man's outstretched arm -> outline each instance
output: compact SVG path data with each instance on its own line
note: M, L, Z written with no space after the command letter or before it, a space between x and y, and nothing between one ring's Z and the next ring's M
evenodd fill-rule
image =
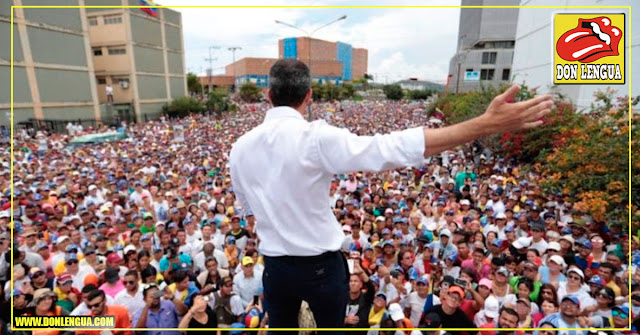
M424 156L427 157L487 135L517 130L534 128L542 124L541 118L548 114L553 103L551 95L545 95L521 102L512 102L520 87L513 86L502 94L493 99L485 113L475 118L456 124L442 128L424 128L425 144Z

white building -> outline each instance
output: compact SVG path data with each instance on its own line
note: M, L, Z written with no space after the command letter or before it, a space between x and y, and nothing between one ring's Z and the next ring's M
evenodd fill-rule
M571 8L567 7L553 8L531 8L521 7L518 18L515 48L512 70L514 82L519 83L525 82L529 87L539 86L539 92L548 92L553 84L553 49L554 45L553 28L553 13L559 12L566 13L622 13L626 14L625 38L626 58L625 67L627 74L625 85L614 85L610 87L616 90L616 95L620 96L629 95L629 85L631 85L631 96L640 95L640 24L640 8L637 1L626 0L522 0L520 5L525 6L631 6L631 12L626 8ZM588 108L592 101L594 92L605 89L608 85L558 85L558 90L566 95L580 108ZM630 31L629 26L630 18L634 27Z

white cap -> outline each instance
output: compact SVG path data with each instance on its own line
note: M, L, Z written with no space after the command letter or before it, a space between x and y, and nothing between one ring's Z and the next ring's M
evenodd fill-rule
M470 201L467 199L463 199L460 201L460 205L470 205Z
M131 245L127 245L124 249L123 252L125 255L130 251L136 251L136 250L135 246Z
M560 238L560 234L555 231L548 231L546 234L547 239L552 240L556 240Z
M575 242L574 238L570 235L565 235L561 237L560 240L564 240L568 241L573 245Z
M531 242L531 240L527 237L519 237L513 244L513 245L516 249L527 248L530 246Z
M405 318L404 312L402 310L401 306L397 303L393 303L388 307L388 311L390 315L392 320L395 322L402 320Z
M448 237L451 238L451 232L447 229L442 229L439 234L439 236L443 236L443 235Z
M506 215L505 214L501 212L502 213L498 213L496 216L496 219L506 219Z
M568 274L572 272L573 272L577 274L584 280L584 274L582 270L576 267L572 267L567 271L567 275Z
M88 191L91 191L97 189L97 186L92 184L92 186L91 184L88 188Z
M554 250L559 252L561 249L561 247L559 243L554 241L552 242L550 242L547 247L547 250Z
M492 295L490 295L486 300L485 298L484 309L484 313L487 317L494 318L494 319L498 317L499 313L499 303L497 299Z
M557 255L553 255L553 256L549 258L549 261L552 261L558 264L563 266L564 268L566 265L566 264L564 260L561 256Z

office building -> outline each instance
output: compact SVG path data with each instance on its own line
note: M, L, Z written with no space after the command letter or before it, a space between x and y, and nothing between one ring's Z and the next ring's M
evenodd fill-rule
M460 15L457 51L450 61L447 89L451 92L464 92L478 89L482 86L496 86L507 83L511 80L511 71L515 41L515 34L519 15L518 8L461 8ZM461 6L488 6L513 5L513 1L501 0L462 0Z
M102 116L98 103L94 69L91 57L91 50L87 32L88 28L85 8L42 9L38 8L13 8L13 58L14 62L13 75L14 125L18 126L30 120L42 120L41 125L50 127L54 120L88 119L99 120ZM48 0L5 0L0 3L0 75L3 79L0 83L0 124L10 127L11 87L10 75L11 47L11 6L32 5L51 5ZM60 5L84 5L84 0L66 0Z
M174 99L187 95L181 13L167 8L158 8L153 11L145 11L139 8L87 8L88 29L95 72L99 102L111 111L111 115L120 119L142 121L156 118L162 112L162 106ZM136 0L84 0L89 5L140 5ZM113 106L107 104L106 85L113 87Z
M553 85L553 50L555 43L552 39L553 13L559 12L566 13L584 13L586 9L574 8L520 8L519 20L517 24L515 53L512 67L513 71L514 81L519 83L523 82L532 87L539 87L539 92L548 92ZM609 87L617 91L615 95L622 96L628 95L631 88L631 96L640 96L640 84L632 78L640 78L640 67L635 64L640 64L640 34L629 32L629 18L640 18L640 6L631 6L631 13L628 8L591 8L586 12L597 13L625 13L626 19L625 35L626 60L625 58L626 80L625 85L557 85L556 89L570 99L581 109L588 108L593 101L593 94L598 91L602 91ZM599 6L605 4L601 1L595 0L563 0L558 5L569 6ZM548 1L538 0L522 0L519 5L529 6L549 5ZM622 0L607 0L606 6L629 6L629 2ZM635 65L630 68L629 64Z
M311 68L312 76L315 78L323 79L337 67L336 63L340 63L341 71L339 76L327 78L328 80L351 81L355 79L363 78L367 71L368 61L368 53L367 49L361 48L354 48L350 44L341 42L333 42L317 39L305 37L293 37L280 40L278 41L279 51L279 58L296 58L306 63Z

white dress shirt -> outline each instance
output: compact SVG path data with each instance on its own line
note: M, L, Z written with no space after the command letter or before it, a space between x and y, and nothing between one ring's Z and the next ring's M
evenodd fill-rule
M133 318L133 316L145 307L145 302L143 296L143 287L140 285L138 285L138 289L135 295L131 296L126 289L122 290L116 295L114 299L114 303L126 307L129 313L130 318Z
M329 198L329 184L334 174L356 171L382 171L405 166L418 166L424 162L425 141L423 128L419 127L384 135L358 136L344 129L334 127L321 120L307 122L299 112L289 107L277 107L268 111L262 124L240 137L233 146L229 158L233 188L239 202L245 210L250 209L259 220L255 229L261 240L260 251L267 256L312 256L339 250L344 239L343 232L325 199Z

